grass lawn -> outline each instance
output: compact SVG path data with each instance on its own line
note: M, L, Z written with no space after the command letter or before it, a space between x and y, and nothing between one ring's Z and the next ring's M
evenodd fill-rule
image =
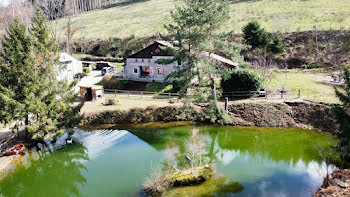
M105 105L101 102L103 101L93 102L86 102L83 107L81 112L84 113L90 113L106 111L111 110L128 110L132 108L145 108L151 106L155 106L159 107L179 105L178 104L169 104L168 100L166 99L160 100L146 99L140 100L142 99L137 99L119 98L119 103L115 105Z
M230 14L231 18L225 27L226 30L232 30L236 33L241 33L241 29L247 22L255 20L262 24L268 31L272 32L276 31L287 32L307 30L311 30L315 24L320 29L337 29L341 28L350 29L350 4L348 0L260 0L256 1L246 0L240 0L230 4ZM178 2L171 0L145 0L147 1L136 2L131 4L116 6L111 8L92 11L83 13L72 17L80 29L75 35L76 38L85 38L90 39L116 37L125 37L133 35L138 36L145 36L155 34L164 31L163 24L170 22L170 12ZM62 32L67 22L67 19L60 19L54 22L57 24L57 31ZM64 36L64 32L57 35Z
M145 87L145 91L153 92L168 93L172 93L172 85L171 83L155 82L148 82L146 86ZM121 80L120 82L125 86L132 87L134 82L135 83L137 82L127 80ZM99 82L94 85L103 85L102 82L102 81ZM122 87L121 89L123 89ZM130 89L129 87L128 89Z
M325 74L320 73L306 72L301 71L297 70L291 70L286 72L280 71L275 71L273 78L269 84L272 89L280 89L285 83L285 88L294 92L301 90L301 97L304 99L310 100L318 102L339 103L339 101L335 95L333 86L320 83L318 81L322 79Z
M151 83L148 83L146 87L146 91L155 92L157 92L168 93L172 91L172 87L171 83L154 82L149 82Z
M124 72L124 66L123 68L124 63L122 63L112 62L111 64L115 66L116 72L121 73L119 72Z

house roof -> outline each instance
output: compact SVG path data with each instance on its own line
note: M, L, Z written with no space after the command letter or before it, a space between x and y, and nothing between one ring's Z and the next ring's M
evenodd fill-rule
M66 53L60 53L59 56L59 60L60 62L64 62L76 60L75 58Z
M129 58L143 58L148 59L146 58L151 58L154 56L171 56L173 55L164 50L162 50L160 46L166 46L171 48L175 47L170 43L166 41L158 40L152 44L138 52L128 57ZM238 67L239 64L231 60L216 54L207 52L203 54L217 61L221 62L225 65L229 67ZM159 49L159 52L156 50Z
M205 55L210 57L211 58L215 60L223 63L224 64L228 65L232 67L238 67L239 64L235 62L234 62L231 60L216 54L212 53L208 54L210 53L206 53Z
M141 58L150 59L154 56L173 56L173 54L171 54L167 51L162 49L160 46L165 46L172 47L170 43L166 43L165 41L155 41L154 43L143 49L133 54L126 58Z

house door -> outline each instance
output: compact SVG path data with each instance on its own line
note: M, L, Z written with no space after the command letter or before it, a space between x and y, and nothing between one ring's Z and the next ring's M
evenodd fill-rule
M88 101L92 101L92 88L88 88L86 89L85 100Z

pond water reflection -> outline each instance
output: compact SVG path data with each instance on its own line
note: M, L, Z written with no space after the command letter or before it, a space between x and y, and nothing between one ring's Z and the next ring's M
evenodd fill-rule
M316 149L327 151L330 144L335 144L337 140L327 134L290 128L279 129L275 128L247 128L223 126L167 126L156 128L129 128L125 130L99 130L87 132L79 130L73 136L79 143L52 151L31 152L8 174L0 180L0 196L40 196L128 196L142 196L141 188L144 181L152 169L160 166L169 143L171 142L177 145L180 152L185 150L184 143L191 133L192 127L198 127L205 138L208 148L204 157L214 162L217 175L201 185L196 186L172 189L164 195L169 196L311 196L320 184L326 171L326 166ZM336 166L331 166L331 171Z

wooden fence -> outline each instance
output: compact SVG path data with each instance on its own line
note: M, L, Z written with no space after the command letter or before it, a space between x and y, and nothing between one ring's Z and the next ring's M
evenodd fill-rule
M119 90L105 89L104 91L105 97L106 99L111 98L119 98L138 99L170 99L168 100L174 99L178 99L179 95L180 94L172 93L153 92L149 91L139 91L123 90Z
M301 98L301 93L299 89L294 91L243 91L225 92L221 93L221 98L226 98L226 96L229 100L250 99L278 99L291 100ZM165 93L161 92L141 91L121 90L111 89L105 89L104 92L106 99L118 98L123 99L123 98L132 99L161 99L176 100L179 98L179 94L175 93Z

